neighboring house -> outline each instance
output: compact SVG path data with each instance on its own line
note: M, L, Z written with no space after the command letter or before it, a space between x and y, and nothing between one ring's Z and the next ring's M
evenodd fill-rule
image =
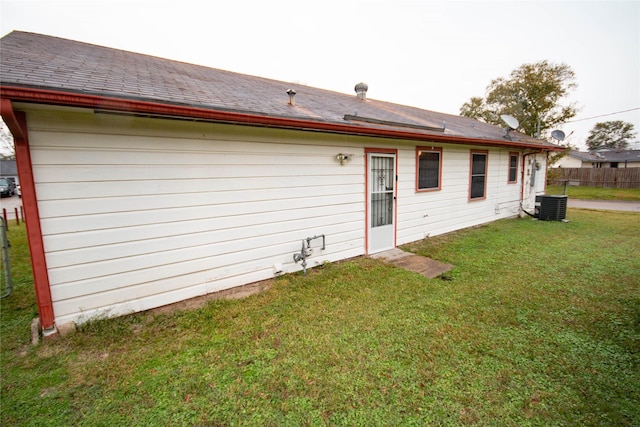
M313 251L306 260L310 266L378 252L431 236L534 211L535 195L544 193L547 152L560 149L552 144L463 117L368 99L365 84L356 85L357 95L349 95L30 33L13 32L1 39L1 112L15 139L40 318L45 334L55 333L57 324L82 321L97 315L115 315L148 309L303 269L294 257L308 241Z
M633 168L640 167L640 150L625 150L605 149L601 149L592 152L598 159L592 162L593 167L604 168Z
M571 150L558 161L554 166L558 168L574 168L593 167L593 163L599 159L596 156L590 153Z
M12 179L17 186L19 183L18 174L16 164L16 160L8 160L0 159L0 177Z
M557 162L556 167L567 168L631 168L640 167L640 150L625 150L601 149L587 153L576 151L571 151L565 156Z

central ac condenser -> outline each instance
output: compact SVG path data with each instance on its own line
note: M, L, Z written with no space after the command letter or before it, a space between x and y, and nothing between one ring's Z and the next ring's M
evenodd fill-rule
M543 195L541 196L536 196L534 217L542 220L559 221L564 220L566 216L567 200L567 195Z

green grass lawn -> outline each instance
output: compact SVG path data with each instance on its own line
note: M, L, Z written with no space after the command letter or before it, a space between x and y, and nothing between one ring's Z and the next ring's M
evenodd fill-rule
M567 196L570 198L582 199L605 200L640 201L640 189L629 189L607 188L586 187L582 186L567 186ZM564 186L548 186L546 190L546 194L564 194Z
M199 309L168 314L141 313L110 320L97 320L82 325L75 334L31 347L28 326L36 313L23 226L10 228L15 278L15 292L1 303L2 350L1 425L189 425L292 425L476 425L521 426L531 425L640 426L640 214L568 209L568 223L513 219L433 238L409 245L405 249L456 265L444 278L430 279L372 259L360 258L311 269L306 276L293 274L277 278L269 291L241 300L211 302Z

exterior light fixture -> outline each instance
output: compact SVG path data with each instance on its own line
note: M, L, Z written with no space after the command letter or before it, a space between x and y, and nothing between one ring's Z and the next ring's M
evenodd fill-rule
M353 157L353 154L350 154L340 153L336 155L336 159L340 162L341 165L343 165L347 162L351 161Z

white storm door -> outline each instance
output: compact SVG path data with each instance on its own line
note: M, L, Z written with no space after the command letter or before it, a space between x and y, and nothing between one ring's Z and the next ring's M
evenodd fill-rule
M395 161L395 154L377 153L368 153L368 254L395 248L395 184L396 180Z

